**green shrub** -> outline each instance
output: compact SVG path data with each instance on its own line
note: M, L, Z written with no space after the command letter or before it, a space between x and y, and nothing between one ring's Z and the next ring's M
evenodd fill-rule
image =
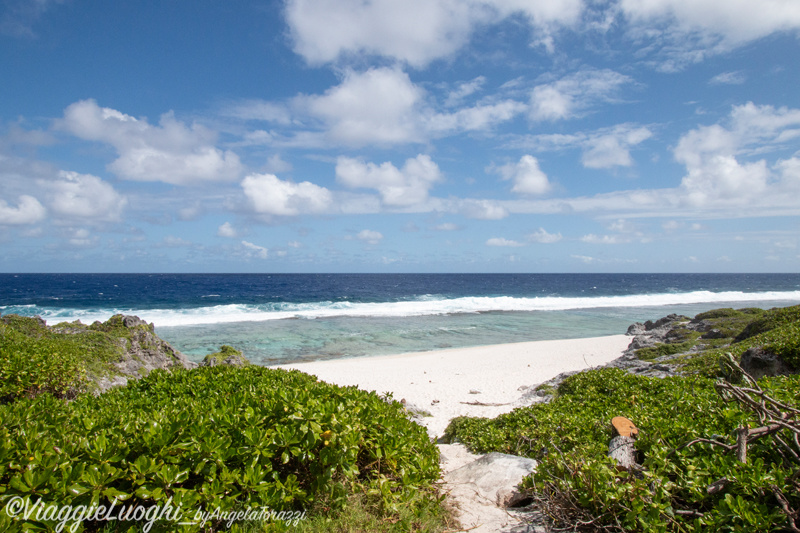
M407 420L401 403L353 388L343 388L318 381L308 374L256 367L216 366L192 370L152 371L147 377L98 396L82 395L69 404L46 394L0 406L0 506L16 496L57 505L107 505L115 498L129 506L157 506L169 500L183 508L226 511L267 507L277 511L340 507L354 490L377 500L387 512L420 504L422 495L430 496L439 473L438 451L423 428ZM159 531L174 531L182 528L172 522L156 524ZM0 514L0 530L20 525ZM186 525L187 532L199 529Z
M681 446L698 437L711 438L715 435L728 445L733 443L732 431L746 422L755 428L759 422L734 405L724 403L714 390L713 381L702 377L647 378L628 374L615 368L580 373L564 380L553 402L519 409L493 419L456 418L446 430L447 438L463 442L475 453L498 451L532 457L540 461L536 473L523 484L545 501L551 516L562 520L565 526L584 521L619 531L770 531L785 526L785 520L771 486L780 487L795 509L800 505L800 496L787 480L798 467L787 463L767 439L751 443L747 465L737 463L735 457L705 443L678 450ZM606 455L610 432L610 420L615 416L627 416L641 431L636 447L644 456L644 477L623 475ZM800 376L764 380L764 386L779 400L797 403L800 399ZM705 488L724 476L736 480L725 492L710 497Z
M800 305L783 308L774 308L767 311L760 317L747 325L740 334L736 337L735 341L740 342L787 324L796 323L800 323Z

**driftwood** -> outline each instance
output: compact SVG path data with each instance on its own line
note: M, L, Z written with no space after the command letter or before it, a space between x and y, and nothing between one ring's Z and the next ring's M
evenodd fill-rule
M608 456L612 458L616 461L619 468L626 470L637 469L639 466L637 460L637 454L634 444L638 435L638 428L628 419L624 417L618 416L612 419L611 423L613 436L609 444Z

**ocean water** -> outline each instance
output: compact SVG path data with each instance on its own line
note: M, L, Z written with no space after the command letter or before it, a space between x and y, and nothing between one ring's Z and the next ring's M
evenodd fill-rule
M524 341L589 337L624 333L629 325L675 312L691 316L716 307L774 307L800 304L800 274L301 274L0 274L0 314L40 315L50 325L65 321L101 322L116 313L132 314L154 323L158 334L195 361L226 343L243 351L254 363L267 365L306 360L377 355Z

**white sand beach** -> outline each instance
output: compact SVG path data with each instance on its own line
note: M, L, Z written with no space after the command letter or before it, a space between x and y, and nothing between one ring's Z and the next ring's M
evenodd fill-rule
M460 416L494 417L531 402L523 399L524 393L532 387L567 371L579 371L606 364L620 357L633 338L625 334L604 337L515 343L384 356L331 360L279 366L279 368L293 368L315 375L322 380L341 385L355 385L363 389L380 393L392 392L394 398L431 414L417 419L434 439L441 437L452 418ZM464 530L473 533L503 533L544 530L521 525L521 518L512 511L496 506L492 498L483 494L471 483L451 483L446 475L479 458L460 444L440 444L444 489Z
M355 385L363 389L380 393L391 392L396 400L402 400L433 415L418 420L427 428L432 439L440 437L452 418L463 415L485 417L494 417L521 405L520 400L526 388L546 381L563 372L583 370L605 364L619 357L631 341L631 337L624 335L602 337L504 344L385 356L353 358L284 365L278 368L293 368L315 375L321 380L340 385Z

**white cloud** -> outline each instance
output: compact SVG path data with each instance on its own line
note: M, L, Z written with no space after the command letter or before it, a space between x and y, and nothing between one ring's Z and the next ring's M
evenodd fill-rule
M486 82L486 78L483 76L479 76L468 82L460 83L457 88L449 93L444 103L449 107L460 105L465 98L481 90Z
M729 45L736 45L755 40L775 32L796 30L800 28L800 4L792 0L761 0L757 2L743 0L621 0L619 5L623 13L635 22L660 22L665 20L679 26L675 31L690 32L705 32L719 36Z
M629 123L624 123L608 128L604 128L590 132L579 132L572 134L547 134L523 137L513 142L510 146L530 149L538 151L557 151L572 148L580 148L583 152L581 159L583 166L589 168L611 168L617 166L633 166L633 159L630 152L632 148L653 136L652 132L649 128Z
M440 170L428 155L420 154L415 158L407 160L401 170L389 162L385 162L380 165L342 156L337 159L336 174L337 181L350 188L372 188L379 192L384 205L398 207L406 207L420 204L427 200L429 191L435 183L439 182L442 178Z
M379 55L401 61L420 68L434 60L452 55L468 42L472 32L477 26L499 22L509 16L518 13L525 15L539 35L535 35L535 41L543 41L550 37L550 27L571 24L579 19L583 6L582 0L551 0L547 2L531 2L519 0L407 0L403 2L392 0L289 0L286 4L286 18L291 30L295 51L312 64L327 63L358 55Z
M72 236L68 240L69 244L73 246L80 247L90 247L96 245L98 241L98 236L91 236L89 231L85 228L81 228L74 231Z
M742 71L734 71L730 72L726 72L716 75L708 82L713 85L739 85L744 83L747 79L745 75Z
M678 70L688 64L777 32L796 32L800 27L800 6L793 0L623 0L608 2L581 0L409 0L402 2L391 0L287 0L285 12L296 52L313 64L359 60L374 54L421 69L437 59L452 57L468 44L476 28L485 28L516 15L515 22L525 20L530 26L532 44L544 46L551 54L555 49L556 37L565 31L588 32L607 32L613 27L620 28L630 40L641 44L640 54L661 56L659 68L663 70ZM560 92L544 91L543 97L558 108Z
M787 191L800 191L800 158L795 157L787 160L780 161L776 164L776 168L780 173L780 183Z
M452 211L458 212L469 218L484 220L497 220L505 218L509 215L509 211L503 206L501 202L485 199L461 199L450 202Z
M523 155L517 164L506 164L498 169L504 179L513 181L512 192L527 195L541 195L550 191L552 187L547 176L539 167L538 161L535 157L528 155Z
M716 202L724 202L738 204L756 204L763 197L776 195L781 189L791 185L791 171L787 174L785 169L792 167L791 162L778 162L777 167L783 179L776 183L765 159L752 162L739 161L752 153L762 153L778 148L786 141L797 137L800 126L800 110L759 106L749 103L732 109L727 127L719 124L700 127L689 132L680 139L674 153L676 160L686 166L687 172L681 183L681 189L690 205L701 206Z
M597 259L594 258L590 256L578 255L572 255L571 258L576 259L585 264L591 264L597 262Z
M0 225L23 225L36 223L44 219L46 215L46 210L36 198L28 195L21 195L18 199L16 207L11 206L4 200L0 198Z
M61 171L56 181L39 180L39 184L48 189L49 195L51 196L50 205L53 212L57 214L70 217L91 218L109 221L119 220L122 212L127 203L127 199L118 193L112 186L96 176L66 171Z
M504 238L491 238L486 241L486 246L505 247L520 247L525 246L524 244L513 240L509 240Z
M234 238L238 236L238 232L236 230L229 222L225 222L218 228L217 232L217 236L229 238Z
M268 259L268 249L244 240L242 240L241 243L248 257L254 257L262 259Z
M584 144L584 152L582 156L582 164L588 168L610 168L616 166L623 166L628 167L634 164L629 150L652 136L652 132L647 128L643 127L635 128L626 125L618 126L607 133L594 136L587 139Z
M332 196L329 190L306 181L297 184L292 182L281 180L272 174L251 174L244 178L241 185L254 210L260 214L292 216L307 213L318 213L326 211L332 203Z
M612 102L622 86L633 82L632 78L608 69L599 70L590 68L586 68L553 82L536 86L531 93L530 104L530 118L535 121L568 119L580 116L598 102Z
M545 244L549 244L554 243L560 241L562 237L561 233L552 234L547 232L544 228L539 228L537 231L528 235L527 238L529 241L534 242Z
M413 84L407 74L396 68L374 68L362 73L347 71L342 83L326 91L323 95L299 97L294 104L325 123L327 138L337 143L355 146L370 144L386 144L418 142L421 136L418 117L424 91Z
M700 62L711 56L727 52L737 47L778 32L796 32L800 27L800 4L792 0L766 0L760 1L735 0L620 0L619 11L628 22L626 29L629 36L644 45L639 54L655 57L655 66L661 71L672 72L684 69L687 65Z
M356 236L357 239L367 243L371 245L376 245L380 243L384 236L379 232L372 230L366 230L366 229L359 232Z
M583 242L593 244L618 244L628 242L627 239L620 237L621 236L603 235L601 236L593 234L588 234L579 239Z
M462 229L457 224L451 223L444 223L437 225L434 229L438 231L456 231Z
M223 151L215 147L216 134L201 125L194 124L189 127L174 118L172 113L162 114L158 126L151 125L144 119L137 119L113 109L99 107L94 100L84 100L72 104L66 108L60 126L79 138L111 144L120 156L107 167L121 178L138 181L159 181L179 185L186 185L205 182L234 180L241 174L242 166L237 155L230 151Z

